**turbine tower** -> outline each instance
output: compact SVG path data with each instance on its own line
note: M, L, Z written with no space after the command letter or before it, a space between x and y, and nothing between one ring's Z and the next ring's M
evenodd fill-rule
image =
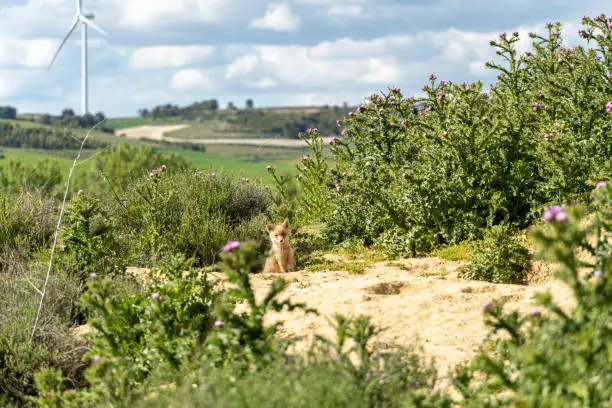
M55 61L58 55L70 36L74 31L80 22L82 25L82 109L83 115L88 114L88 64L87 41L87 34L88 26L106 36L106 33L92 21L95 15L91 14L83 14L83 9L82 0L75 0L76 8L76 13L75 18L69 30L54 55L52 60L46 69L49 70Z

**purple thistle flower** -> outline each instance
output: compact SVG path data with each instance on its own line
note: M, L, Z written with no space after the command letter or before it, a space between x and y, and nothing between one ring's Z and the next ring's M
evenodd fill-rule
M77 191L77 195L83 194L84 192L84 190L82 189L80 189Z
M88 277L90 281L91 280L95 280L98 279L99 275L94 272L93 272L91 273L90 273Z
M532 109L537 112L540 108L542 106L538 103L536 103L534 104Z
M606 182L602 181L600 182L598 182L595 187L597 189L601 189L605 187L606 186Z
M159 293L155 292L156 293L152 293L151 298L151 300L155 300L156 301L161 299L161 295Z
M447 136L448 134L447 130L446 132L445 130L442 134L443 136Z
M537 308L535 308L531 310L529 314L532 317L540 317L541 315L541 311Z
M341 125L341 121L339 119L335 121L337 122L336 123L339 128Z
M445 99L445 93L441 92L443 93L438 94L437 99L441 101L444 101Z
M335 184L335 188L337 192L339 192L341 188L340 184Z
M405 119L404 118L401 122L402 127L403 126L406 126L407 123Z
M226 243L226 245L222 248L222 252L228 252L239 247L240 246L240 242L239 241L231 240Z
M312 130L311 128L307 128L306 131L307 134L311 134Z
M351 118L353 116L353 112L351 111L349 112L348 113L348 118Z
M543 95L543 91L540 89L538 89L537 94L538 92L538 96L542 97Z
M304 155L305 156L302 156L301 160L303 161L307 161L308 160L308 156Z
M331 145L335 143L338 139L335 137L333 137L329 139L328 144Z
M488 119L485 115L483 118L482 116L482 121L487 121Z
M217 320L214 322L214 326L220 328L224 326L224 322L220 320Z
M394 90L395 92L399 94L400 92L401 94L401 89L398 87L397 86Z
M600 279L603 275L602 271L601 270L597 270L593 272L592 277L594 279Z
M361 113L362 112L366 109L365 108L363 105L360 105L357 109L357 111Z
M164 164L162 164L161 169L164 173L167 169L167 166Z
M402 178L406 178L407 176L407 174L406 173L402 173L402 176L401 174Z
M608 112L612 112L612 99L610 102L609 100L605 107L607 113Z
M98 355L93 355L95 356L92 356L91 360L92 364L94 364L100 361L101 359L102 358Z
M568 216L563 207L557 205L557 206L548 206L544 212L542 217L544 221L551 221L562 222L567 220Z
M544 136L544 140L546 141L550 141L549 140L551 136L551 134L547 134Z
M549 111L550 109L551 108L547 105L545 105L544 108L544 110Z
M436 75L432 73L433 74L430 74L429 78L431 81L435 81L437 78L437 76Z
M157 176L159 173L160 172L156 169L153 169L150 174L151 177Z
M482 305L482 309L485 313L490 310L491 306L492 308L493 302L490 300L488 300Z

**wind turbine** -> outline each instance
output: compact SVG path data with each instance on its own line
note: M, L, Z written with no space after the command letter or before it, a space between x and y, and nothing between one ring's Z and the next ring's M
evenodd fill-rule
M88 70L87 37L87 30L89 26L105 36L107 35L102 29L93 23L94 14L83 14L83 9L82 0L75 0L76 8L76 13L75 18L69 30L54 55L52 60L46 69L49 70L55 61L58 55L70 36L74 31L80 22L82 25L82 109L83 115L88 114Z

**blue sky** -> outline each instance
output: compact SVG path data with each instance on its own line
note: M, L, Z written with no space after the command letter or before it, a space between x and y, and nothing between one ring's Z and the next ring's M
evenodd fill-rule
M170 102L181 105L204 99L217 98L223 107L230 101L240 107L248 97L258 106L357 104L373 92L397 86L410 94L418 94L432 72L442 79L457 81L493 80L492 73L484 69L484 62L495 57L488 42L501 32L519 31L524 39L522 47L528 47L527 31L543 32L546 21L559 21L564 24L569 44L578 41L576 33L583 15L610 14L609 0L283 0L83 0L85 11L95 13L95 22L108 32L108 38L89 30L90 74L90 111L103 111L110 116L132 116L141 108ZM49 72L45 68L74 18L75 0L0 0L0 105L11 104L21 112L41 112L58 113L67 106L80 113L80 31L76 32Z

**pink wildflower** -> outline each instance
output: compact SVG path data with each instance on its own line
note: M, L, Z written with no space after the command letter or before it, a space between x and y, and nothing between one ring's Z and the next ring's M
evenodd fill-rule
M240 246L240 242L239 241L231 240L226 243L226 244L222 249L223 252L228 252L239 247Z

